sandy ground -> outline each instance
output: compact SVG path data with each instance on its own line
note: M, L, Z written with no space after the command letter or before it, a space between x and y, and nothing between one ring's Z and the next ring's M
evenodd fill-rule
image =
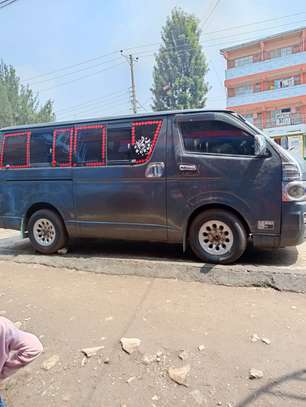
M14 321L22 322L22 329L31 331L41 338L45 349L44 354L31 365L1 385L1 392L9 406L19 407L32 406L130 407L187 406L278 406L304 406L306 402L306 295L280 292L268 289L250 288L235 288L211 286L201 283L162 279L100 275L36 265L17 264L7 261L0 261L0 313ZM190 371L186 380L186 386L174 383L168 376L168 368L190 365ZM141 339L141 347L130 356L121 349L120 337L135 337ZM86 360L80 349L94 346L105 346L96 356ZM55 354L60 358L54 367L47 371L41 368L43 363ZM252 367L263 371L263 379L249 380L249 371ZM267 337L272 343L268 345L259 340L253 343L250 339L255 332L259 337ZM154 356L155 360L148 364L142 362L145 354ZM187 351L186 360L180 360L178 356L181 350ZM199 345L206 346L202 351L198 349Z

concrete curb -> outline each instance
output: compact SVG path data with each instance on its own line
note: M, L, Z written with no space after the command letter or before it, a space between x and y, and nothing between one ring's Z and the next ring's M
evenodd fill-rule
M299 293L306 293L306 269L292 266L286 267L255 266L249 265L218 266L200 263L168 260L160 260L125 258L101 257L77 257L66 255L44 256L39 255L21 254L13 255L9 253L6 255L0 253L0 261L9 261L26 264L35 264L44 265L49 267L62 268L79 271L112 275L137 276L151 278L177 279L190 282L193 281L219 285L243 287L268 287L283 291L289 291Z

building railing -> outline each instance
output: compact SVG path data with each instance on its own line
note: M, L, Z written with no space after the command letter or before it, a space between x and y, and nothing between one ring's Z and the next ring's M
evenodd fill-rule
M254 125L259 128L261 129L266 128L283 127L293 125L306 124L306 116L305 114L285 112L286 113L281 113L275 114L275 116L269 119L265 120L265 123L262 118L258 118L253 121Z

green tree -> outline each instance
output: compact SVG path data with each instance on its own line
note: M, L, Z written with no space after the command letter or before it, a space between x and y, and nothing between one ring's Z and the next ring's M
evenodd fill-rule
M15 70L12 66L6 65L3 61L0 64L0 127L30 123L35 123L51 121L55 120L55 115L53 111L53 102L49 99L43 106L39 102L38 95L33 93L32 89L27 85L21 84L20 79L16 74Z
M208 91L208 84L205 80L205 76L208 71L208 67L205 56L200 43L200 36L201 32L198 19L194 15L188 14L180 9L175 8L167 19L165 26L162 29L162 44L157 55L153 72L153 87L151 90L153 94L153 110L162 110L200 108L204 107L206 102L206 95Z

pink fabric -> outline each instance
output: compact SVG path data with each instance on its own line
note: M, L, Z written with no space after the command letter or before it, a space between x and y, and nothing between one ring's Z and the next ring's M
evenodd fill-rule
M4 379L16 372L16 370L25 366L39 356L43 349L42 345L38 339L33 335L17 329L13 323L4 317L0 317L0 380Z

